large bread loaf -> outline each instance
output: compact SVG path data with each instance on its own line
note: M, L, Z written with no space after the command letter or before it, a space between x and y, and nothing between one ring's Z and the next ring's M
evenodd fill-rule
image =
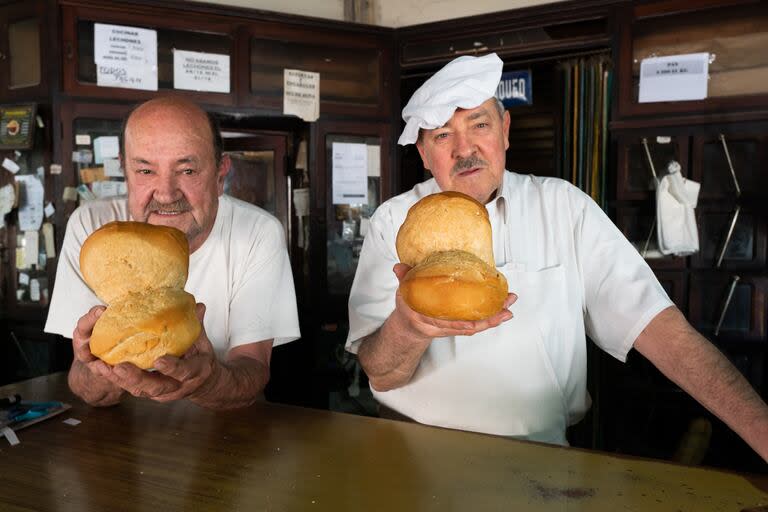
M151 368L156 359L166 354L182 356L199 336L201 326L195 314L195 298L184 290L188 272L189 256L188 243L183 233L175 228L136 222L111 222L92 233L82 246L80 254L80 268L86 282L101 300L108 306L94 327L90 342L91 353L110 364L129 362L143 369Z

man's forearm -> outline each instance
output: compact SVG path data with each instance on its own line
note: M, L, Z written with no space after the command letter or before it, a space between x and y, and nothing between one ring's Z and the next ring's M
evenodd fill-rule
M660 322L652 321L647 329L649 337L645 342L639 337L635 347L668 377L723 421L738 434L760 455L768 462L768 407L737 369L707 340L692 328L676 308L669 308L658 315ZM661 343L649 344L650 336L657 336Z
M358 360L365 371L373 388L378 391L387 391L401 387L408 383L412 377L424 353L433 339L410 334L394 312L378 330L363 339L358 350Z
M74 359L68 375L68 382L70 390L91 406L107 406L114 405L120 402L124 393L122 389L107 380L94 375L86 365L78 360Z
M268 366L261 362L250 358L241 357L230 361L215 363L213 372L205 384L197 391L190 396L190 400L200 406L217 410L235 409L251 405L259 398L269 380L270 373Z

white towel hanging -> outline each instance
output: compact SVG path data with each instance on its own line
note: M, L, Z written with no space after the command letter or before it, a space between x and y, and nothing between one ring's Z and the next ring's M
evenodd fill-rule
M682 176L679 163L672 161L668 167L669 173L659 181L656 194L658 223L657 224L658 243L660 251L666 255L686 256L698 252L699 248L699 241L695 214L700 184Z

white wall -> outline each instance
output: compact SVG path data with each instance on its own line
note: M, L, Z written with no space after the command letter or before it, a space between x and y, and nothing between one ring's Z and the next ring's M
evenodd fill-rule
M200 0L206 3L218 4L284 13L340 20L344 20L344 0Z
M377 24L388 27L398 27L464 17L548 3L556 0L376 0Z
M369 0L374 4L375 24L387 27L398 27L456 18L549 3L557 0ZM227 5L339 20L344 20L344 0L203 0L210 3Z

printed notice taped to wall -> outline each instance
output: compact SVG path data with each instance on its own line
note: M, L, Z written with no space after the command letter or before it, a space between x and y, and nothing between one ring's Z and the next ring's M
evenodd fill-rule
M284 90L283 113L287 115L295 115L306 121L311 122L316 121L319 117L320 73L289 69L284 69Z
M112 25L95 23L94 28L94 58L97 69L97 85L101 86L148 90L158 90L157 49L157 32L153 30L127 26Z
M332 147L332 186L333 204L368 204L368 189L367 185L368 171L368 152L366 144L354 143L343 143L333 142Z
M709 53L697 53L649 58L643 59L640 67L639 103L670 101L684 101L705 99L707 95Z
M174 88L179 89L197 91L206 91L224 93L230 93L230 57L226 55L187 51L175 49L173 53L174 63Z

